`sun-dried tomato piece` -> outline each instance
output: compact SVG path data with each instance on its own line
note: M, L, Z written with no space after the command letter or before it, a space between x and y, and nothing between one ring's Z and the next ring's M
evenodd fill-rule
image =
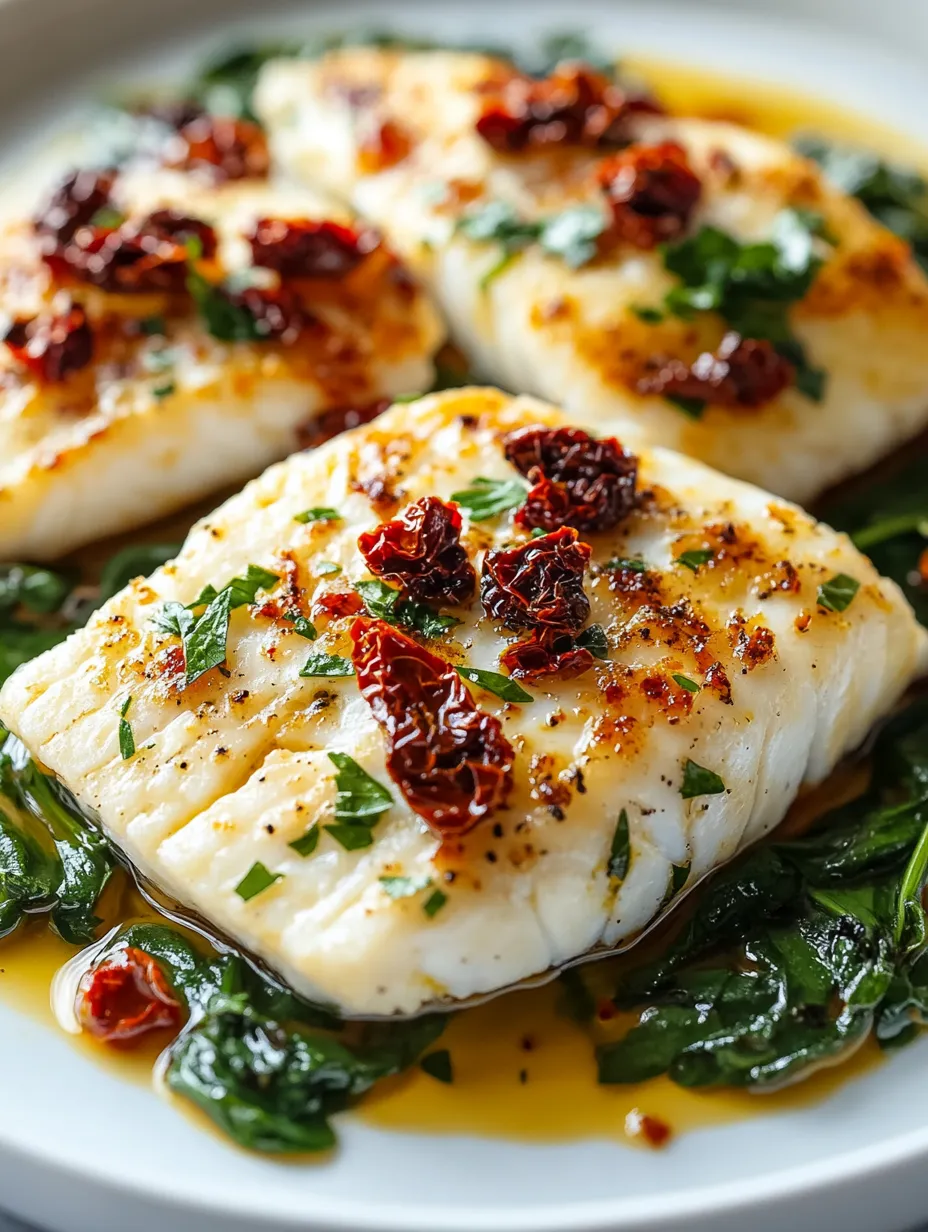
M117 173L112 169L75 171L64 179L34 219L33 226L42 243L43 253L51 254L68 244L79 229L90 224L96 213L109 205Z
M505 456L534 485L514 519L522 526L552 531L567 524L582 532L612 529L634 509L638 458L625 452L615 438L597 440L580 429L529 427L510 433L504 441Z
M358 152L358 167L362 174L376 174L396 165L408 156L412 148L412 140L407 132L392 120L384 120L376 123L362 134Z
M685 150L676 142L665 142L655 145L635 145L605 160L599 169L598 178L612 209L614 234L620 239L642 249L652 249L660 243L677 238L686 230L701 194L702 184L690 167Z
M283 286L275 289L252 286L235 293L227 293L230 302L245 309L254 319L257 333L264 339L275 341L288 346L296 341L300 334L312 323L313 319L306 311L299 296L292 289Z
M407 507L398 517L359 537L358 545L371 571L376 576L401 585L410 597L419 601L455 605L473 596L476 588L476 573L460 540L462 522L459 510L436 497L426 497Z
M505 803L511 790L514 751L502 731L501 721L479 709L460 677L449 664L385 622L357 620L352 628L353 656L359 687L387 741L387 769L411 808L443 839L464 834Z
M158 963L152 956L138 948L128 947L109 956L85 975L80 984L76 1008L78 1019L84 1030L111 1045L124 1047L133 1045L143 1036L153 1031L178 1029L184 1017L183 1008L170 987Z
M297 440L299 448L304 449L316 448L343 432L371 422L389 408L392 404L390 399L379 399L362 406L355 406L331 408L303 424L297 430Z
M185 289L190 255L188 243L194 239L203 256L209 258L215 255L217 244L215 232L209 224L175 211L164 209L140 219L126 221L117 228L81 227L57 256L77 278L108 291L122 293L179 292Z
M766 340L744 339L734 330L725 335L717 351L703 353L689 366L677 359L651 361L652 370L638 381L636 386L638 393L702 400L712 404L730 407L756 408L774 399L794 382L795 372L793 365Z
M590 602L583 588L583 575L592 553L589 545L578 541L577 531L572 528L565 527L512 549L488 552L484 558L481 589L481 598L487 614L512 629L547 630L558 632L575 632L585 624L590 614Z
M254 264L274 270L288 278L341 278L352 272L379 245L379 236L371 229L357 229L329 221L321 221L263 218L258 221L250 238Z
M201 114L188 120L177 128L176 137L169 143L165 159L166 165L185 171L207 173L215 180L238 180L252 178L267 178L270 166L270 158L266 136L262 128L251 121L229 117Z
M659 113L661 109L645 96L629 94L607 76L579 63L565 61L547 78L540 80L519 76L513 78L498 92L488 97L476 125L478 134L496 150L503 153L518 153L530 148L560 144L606 147L623 144L627 139L627 118L637 112Z
M354 590L328 591L314 599L312 610L313 616L324 615L333 620L349 616L359 615L364 609L364 603L360 596Z
M565 634L536 633L529 638L508 648L500 657L500 663L514 679L529 681L552 675L568 678L576 677L590 669L596 660L588 649L576 646L571 637Z
M67 300L54 306L51 312L31 319L14 321L2 339L17 361L25 366L39 379L48 383L60 382L69 375L89 365L93 357L94 343L92 330L82 307Z

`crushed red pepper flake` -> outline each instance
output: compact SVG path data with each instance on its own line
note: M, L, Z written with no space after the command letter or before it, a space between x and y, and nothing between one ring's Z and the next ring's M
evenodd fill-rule
M334 222L303 219L262 218L258 220L249 238L254 265L274 270L286 278L308 278L339 279L348 275L361 264L380 243L379 235L370 228L359 229Z
M560 633L577 632L590 616L590 603L583 587L584 573L591 556L590 545L578 541L578 534L572 527L562 528L512 549L487 552L483 563L481 598L487 615L512 629L545 630Z
M654 145L637 144L603 161L596 175L612 210L612 237L646 251L679 237L685 232L701 196L702 184L691 168L685 150L678 143L669 141Z
M51 311L33 318L14 320L2 339L16 361L25 367L43 383L58 383L91 364L94 351L93 333L83 308L68 299L56 302Z
M479 708L461 678L450 665L384 621L357 620L352 628L353 660L360 689L385 737L387 748L387 769L411 808L444 840L466 834L506 802L513 786L514 750L504 735L500 721Z
M534 426L512 432L504 440L505 456L533 485L514 520L527 528L551 531L570 525L580 532L611 530L634 509L636 501L637 457L626 452L615 438L596 439L578 428L546 428Z
M767 340L745 339L736 331L728 331L716 352L703 352L690 366L678 358L657 356L648 361L645 373L637 381L635 387L640 394L691 399L725 407L755 409L773 400L795 382L795 368Z
M371 572L377 577L399 584L413 600L454 605L472 597L476 589L476 573L460 540L462 520L457 507L432 496L420 499L406 508L398 517L359 537L358 546Z
M79 985L76 1009L78 1020L85 1031L108 1044L117 1047L131 1047L150 1032L179 1029L184 1016L182 1005L171 989L157 961L142 949L127 947L109 956L87 973Z

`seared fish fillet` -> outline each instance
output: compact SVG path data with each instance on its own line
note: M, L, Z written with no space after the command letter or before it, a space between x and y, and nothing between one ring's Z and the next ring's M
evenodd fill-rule
M272 468L194 528L179 558L109 601L82 632L17 671L0 692L0 718L63 781L145 876L277 969L297 990L362 1016L403 1012L497 990L600 948L627 945L704 876L777 825L802 785L821 781L926 664L926 636L894 583L881 578L849 541L790 504L672 452L645 449L636 462L612 441L593 441L547 404L486 389L463 389L429 396ZM266 571L232 609L226 642L211 670L177 630L234 577L248 589L248 565ZM552 462L565 441L588 460L592 487L564 487ZM526 505L518 452L535 441L545 460ZM544 512L607 529L529 534ZM431 586L429 611L457 619L446 629L427 627L420 598ZM424 545L409 528L427 505L433 518ZM131 728L135 753L121 757L120 715ZM453 667L501 674L464 680ZM202 605L186 615L165 602Z
M471 54L361 50L334 52L316 62L276 61L265 67L256 98L278 162L298 178L335 189L380 227L430 287L479 375L514 390L548 398L592 422L615 422L629 447L659 443L803 503L846 475L862 469L928 423L928 283L903 242L876 223L858 203L826 184L817 168L784 145L734 125L653 114L638 101L605 94L618 118L603 137L571 135L571 123L602 127L603 109L574 100L603 89L565 65L553 83L531 86L506 62ZM717 299L705 231L708 227L741 246L774 242L780 256L764 255L759 302L750 253ZM665 263L664 248L700 238L701 276L687 257ZM533 108L550 123L524 121Z
M361 236L362 255L354 261L352 217L325 197L252 179L211 186L180 172L135 169L114 177L94 225L68 242L67 209L81 210L93 172L45 216L44 232L28 221L10 226L0 237L0 306L7 318L6 345L0 344L0 558L50 558L88 541L155 519L221 486L249 478L299 446L299 432L327 410L369 407L378 400L430 387L434 379L433 354L443 339L443 328L425 296L368 228ZM246 239L259 219L336 223L334 247L345 268L305 279L294 261L282 273L256 264ZM208 232L194 237L200 304L186 290L185 248L198 222L214 226L217 248L213 255ZM230 277L228 295L213 286Z

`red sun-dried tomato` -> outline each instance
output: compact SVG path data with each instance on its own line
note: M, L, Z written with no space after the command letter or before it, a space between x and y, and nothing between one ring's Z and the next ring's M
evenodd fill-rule
M702 353L690 367L678 359L654 360L649 366L653 369L637 381L636 388L639 393L700 400L717 405L731 407L756 408L774 399L794 382L795 372L793 365L766 340L744 339L734 330L725 335L717 351Z
M379 237L372 229L357 229L329 221L262 218L256 224L250 239L254 264L274 270L288 278L341 278L352 272L379 245Z
M476 125L478 134L496 150L503 153L518 153L530 148L562 144L601 147L623 144L627 139L627 118L635 112L660 113L660 107L644 96L629 94L605 75L579 63L565 62L543 81L521 76L513 77L499 92L488 97Z
M61 382L70 374L86 367L93 359L94 343L93 334L84 309L68 300L54 306L50 313L27 320L15 320L7 331L3 340L17 361L25 366L40 380L49 383Z
M184 1011L155 959L139 948L127 947L111 955L87 973L80 983L76 1008L78 1019L84 1030L111 1045L124 1047L131 1046L143 1036L153 1031L178 1029L183 1019Z
M169 143L165 152L165 165L185 171L207 173L215 180L238 180L252 178L267 178L270 166L270 158L266 136L261 127L248 120L205 114L200 114L188 119L177 127L176 135Z
M615 438L596 440L581 429L528 427L509 434L504 441L505 456L534 486L514 517L517 523L526 527L551 531L567 524L580 531L599 531L613 528L634 509L638 458L625 452Z
M555 674L565 679L579 676L591 668L595 662L594 657L588 649L576 646L570 635L541 632L509 647L500 657L500 663L514 679L530 681Z
M396 165L408 156L413 146L413 141L407 132L392 120L384 120L375 123L362 133L358 153L358 167L362 174L376 174Z
M54 192L33 221L34 230L41 239L43 252L49 255L69 244L79 229L90 224L95 214L109 205L116 175L113 169L75 171L67 176Z
M312 616L325 616L333 620L359 615L364 609L364 603L360 596L354 590L334 590L323 593L313 601Z
M297 428L297 440L299 448L304 449L316 448L343 432L371 422L393 405L390 399L380 399L364 405L356 406L330 408Z
M575 632L585 624L590 614L590 602L583 588L583 576L591 555L591 547L579 541L574 528L564 527L512 549L488 552L484 558L481 589L481 598L487 614L512 629L545 630L557 632Z
M231 303L246 310L254 320L257 333L264 339L290 345L296 341L301 333L314 323L314 318L306 311L300 298L292 289L284 286L275 289L252 286L237 292L226 292Z
M690 167L685 150L674 141L654 145L635 145L605 160L599 169L598 178L612 208L614 233L617 238L642 249L652 249L660 243L677 238L686 230L701 194L702 184Z
M513 750L505 736L499 720L479 709L457 672L450 665L384 621L357 620L352 628L353 658L359 686L387 740L387 769L411 808L443 839L465 834L506 802L512 787Z
M462 521L458 509L435 497L425 497L407 507L398 517L359 537L358 546L374 576L400 584L410 597L419 601L454 605L472 597L476 588L476 573L460 540Z
M161 210L141 219L130 220L115 228L85 227L79 229L60 255L66 266L79 278L105 290L120 293L179 292L184 290L188 274L189 241L195 240L205 258L215 256L217 244L215 232L209 224L171 210Z

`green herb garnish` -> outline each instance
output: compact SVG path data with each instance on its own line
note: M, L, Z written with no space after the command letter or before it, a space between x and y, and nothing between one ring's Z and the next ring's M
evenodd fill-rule
M319 677L333 678L344 677L352 677L355 673L352 662L348 659L341 656L318 653L310 656L299 673L302 678Z
M317 823L313 823L301 837L288 844L289 847L302 857L306 858L315 852L318 845L320 831Z
M489 520L524 503L529 487L523 480L512 478L500 480L483 477L476 477L469 488L452 494L451 500L467 510L472 521L477 522Z
M373 842L372 830L382 815L392 807L394 801L391 792L371 776L349 755L341 753L329 753L328 757L336 768L335 783L336 787L335 824L326 825L325 829L347 850L355 850L371 846Z
M235 892L243 901L247 902L264 892L283 878L283 874L270 872L265 865L259 861L255 863L235 888Z
M724 793L726 789L724 782L715 772L699 765L688 758L684 765L684 773L680 793L683 799L690 799L704 796Z
M627 811L622 809L618 819L612 841L607 869L608 876L622 882L627 875L631 860L631 853L629 827Z
M714 553L711 549L698 549L683 552L676 558L677 562L695 573L702 565L706 564L713 559Z
M466 667L456 667L455 669L462 678L499 697L505 701L523 704L534 702L534 697L526 691L515 681L511 677L491 671Z
M608 639L604 629L601 625L595 624L589 626L575 637L575 645L588 650L598 659L608 659L609 647Z
M424 1055L419 1062L421 1070L438 1081L445 1084L453 1084L453 1068L450 1053L446 1048Z
M380 876L379 881L388 896L397 900L413 896L432 885L432 877L424 876L417 877L401 876Z
M136 748L134 737L131 726L126 717L132 702L132 697L128 696L119 710L120 718L118 729L118 739L120 752L122 760L128 760L135 756Z
M423 910L426 916L433 919L446 904L448 899L446 894L439 889L435 889L423 905Z
M328 507L313 507L294 516L294 521L304 524L319 522L328 522L341 520L341 514L335 509Z
M700 685L687 676L680 674L673 674L672 679L682 688L691 693L696 694L700 692Z
M851 604L859 590L860 584L857 580L845 574L838 574L819 586L817 592L817 602L820 607L836 612L844 612Z

